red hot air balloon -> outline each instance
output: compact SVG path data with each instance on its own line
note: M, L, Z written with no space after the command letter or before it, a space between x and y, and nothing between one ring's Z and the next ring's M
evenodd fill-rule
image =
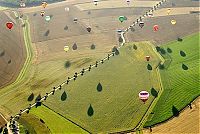
M7 28L11 30L13 27L13 23L11 22L7 22L6 25Z
M146 56L146 60L149 61L150 60L150 56Z
M146 91L141 91L139 94L139 95L140 101L141 99L144 103L148 100L149 96L149 93Z
M153 26L154 31L158 31L159 28L158 25L154 25L154 28Z

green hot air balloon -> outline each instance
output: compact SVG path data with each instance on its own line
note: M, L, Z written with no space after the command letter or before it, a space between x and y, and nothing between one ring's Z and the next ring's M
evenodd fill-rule
M50 21L51 17L49 16L45 16L45 19L48 23Z
M123 16L119 16L119 20L121 23L125 20L127 20L127 17Z

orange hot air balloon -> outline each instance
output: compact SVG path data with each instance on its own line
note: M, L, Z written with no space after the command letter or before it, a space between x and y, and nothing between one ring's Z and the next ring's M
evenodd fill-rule
M45 8L46 8L47 4L47 2L42 2L42 7Z
M158 25L154 25L153 27L154 31L158 31L159 28Z
M139 94L139 95L140 101L141 99L144 103L148 100L149 96L149 93L146 91L141 91Z
M146 56L146 60L149 61L150 60L150 56Z
M7 28L11 30L13 27L13 23L11 22L7 22L6 25Z

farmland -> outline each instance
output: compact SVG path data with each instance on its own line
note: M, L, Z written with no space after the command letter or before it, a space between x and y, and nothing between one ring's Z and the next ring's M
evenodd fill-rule
M120 131L134 128L142 117L147 108L150 104L153 98L152 95L148 102L144 105L138 98L138 93L142 90L146 90L150 92L154 87L158 92L160 88L159 86L157 74L155 69L160 61L160 60L149 45L145 42L141 43L136 43L137 47L137 50L133 49L133 43L128 44L124 47L120 49L120 54L111 58L110 61L105 62L105 63L97 68L92 69L91 72L86 73L82 78L78 78L75 82L71 82L68 86L64 86L62 90L55 94L55 96L50 97L46 103L50 108L61 114L67 118L75 122L89 131L93 133L98 133L103 132L103 133ZM94 108L94 115L90 117L87 115L87 111L90 105ZM66 101L61 102L60 98L64 90L67 94L67 98ZM150 55L152 59L148 64L145 58L146 55ZM149 63L152 66L153 70L148 72L147 66ZM98 91L98 83L102 84L102 91Z
M199 43L198 41L199 37L199 33L192 35L184 38L182 42L176 42L178 41L171 42L163 46L163 47L167 54L163 54L163 57L171 61L170 65L164 64L167 68L163 70L161 70L161 76L164 88L164 91L159 101L153 111L153 115L149 117L149 121L146 124L146 126L150 126L156 124L176 115L175 112L173 115L173 109L172 111L173 106L179 111L194 100L194 99L200 95L199 92L200 94L198 74L199 70L198 65L199 67ZM171 51L168 50L171 49Z
M151 126L163 121L175 115L183 108L199 95L198 80L198 71L199 62L198 51L199 47L198 44L199 34L194 34L199 32L199 15L190 11L199 10L196 2L188 0L182 1L177 0L167 1L167 2L156 10L153 17L146 17L144 20L144 27L142 28L137 25L125 34L125 46L120 48L120 54L110 58L111 59L93 69L89 72L85 72L83 76L78 77L76 81L70 81L70 84L65 86L44 102L50 109L43 107L33 108L28 115L23 115L21 120L22 126L22 131L28 130L32 133L85 133L81 127L92 133L105 133L132 130L137 126L141 130L149 114L150 114L145 126ZM126 28L132 24L137 18L151 8L158 1L144 1L146 0L135 1L129 5L119 0L113 0L103 1L97 6L87 0L71 0L49 5L44 9L40 6L36 7L6 10L0 12L3 17L0 21L3 28L0 32L0 86L5 87L0 89L0 112L7 118L35 101L38 96L43 96L55 86L60 84L75 73L85 68L106 56L110 53L112 48L119 45L117 30ZM160 56L153 50L155 46L159 46L164 49L161 54L165 59L164 69L158 70L158 66L161 61ZM138 93L142 90L146 90L150 93L150 97L145 105L138 99ZM5 29L4 23L11 20L16 22L12 31ZM47 22L40 14L41 10L45 10L45 15L51 15L51 20ZM124 14L128 19L122 23L117 19ZM14 17L13 11L23 15L21 19ZM152 91L154 88L159 95L155 100ZM183 38L183 41L173 41L190 34L194 35ZM158 25L159 29L157 32L153 31L153 25ZM169 7L172 11L170 15L166 15L166 12ZM145 58L148 55L152 58L148 63ZM69 46L69 51L65 52L62 48ZM176 20L176 25L171 24L172 19ZM92 28L91 32L86 31L88 26ZM20 19L25 23L22 27ZM76 24L73 18L78 18ZM65 99L63 99L63 93L66 93ZM147 70L150 65L153 69ZM72 46L77 45L77 50ZM45 123L43 123L38 119L42 119ZM92 44L95 48L91 49ZM102 86L99 90L99 84ZM69 11L65 10L69 7ZM175 109L176 113L172 113Z

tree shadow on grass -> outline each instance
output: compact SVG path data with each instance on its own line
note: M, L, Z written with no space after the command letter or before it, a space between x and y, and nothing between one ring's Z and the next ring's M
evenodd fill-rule
M97 91L100 92L102 91L102 87L101 83L98 83L97 87Z
M47 30L44 34L44 36L48 36L50 32L50 30Z
M167 47L167 52L170 53L172 53L172 49L168 48Z
M61 96L61 100L64 101L67 99L67 93L64 91Z
M182 57L186 57L186 53L185 52L181 50L180 53L180 54Z
M154 96L156 98L158 95L158 93L152 86L151 91L152 96Z
M91 116L89 117L93 116L94 112L93 107L91 105L90 103L90 105L87 112L88 116Z
M149 64L148 63L147 68L148 70L152 70L152 66Z
M184 70L188 70L189 68L184 64L182 64L182 69Z
M36 102L41 100L41 95L39 94L36 98L35 100Z
M172 109L173 116L178 117L179 116L179 112L177 108L176 108L173 104Z
M33 101L34 97L34 94L32 93L28 98L27 100L29 101Z

